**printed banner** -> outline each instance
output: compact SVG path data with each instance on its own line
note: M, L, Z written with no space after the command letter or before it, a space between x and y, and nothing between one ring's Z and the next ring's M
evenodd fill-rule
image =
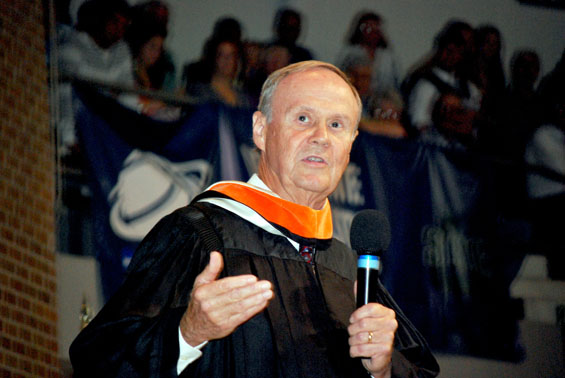
M496 207L495 184L496 167L461 151L447 151L408 140L394 140L361 132L352 149L350 162L338 187L330 198L334 217L334 235L348 244L351 220L358 210L373 208L383 211L390 220L392 237L391 244L383 260L382 281L407 315L424 335L434 350L449 353L466 354L516 361L522 358L517 335L517 319L508 291L521 260L500 235L500 214ZM251 110L238 110L216 105L203 106L177 122L165 123L152 120L131 111L104 97L81 94L77 97L78 107L77 122L82 147L90 165L94 200L95 245L102 271L104 293L107 299L119 285L136 246L161 217L186 204L214 181L230 179L246 181L256 170L259 156L251 140Z
M336 193L332 196L333 208L339 216L345 214L347 220L362 207L374 208L382 211L387 215L391 225L391 245L382 259L383 270L381 279L406 314L424 335L434 350L446 353L462 354L513 361L520 361L524 356L518 337L518 319L521 314L520 305L510 298L509 287L521 264L523 256L516 247L515 239L523 239L521 222L505 214L497 202L498 193L496 177L502 167L468 152L444 149L408 140L398 140L361 133L355 143L349 167Z
M252 113L248 110L230 109L217 105L203 106L177 122L159 122L140 115L103 96L80 92L76 97L77 109L77 125L81 146L89 165L93 196L94 236L95 250L101 265L102 283L105 298L109 298L122 281L129 261L137 245L150 230L162 217L187 204L213 182L224 179L237 180L247 180L257 164L258 156L253 146L248 125Z

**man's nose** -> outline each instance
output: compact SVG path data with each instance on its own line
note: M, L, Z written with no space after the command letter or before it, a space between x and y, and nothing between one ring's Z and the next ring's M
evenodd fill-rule
M310 139L312 143L317 144L323 145L327 145L329 141L328 128L326 122L318 122L314 125L313 129L312 134Z

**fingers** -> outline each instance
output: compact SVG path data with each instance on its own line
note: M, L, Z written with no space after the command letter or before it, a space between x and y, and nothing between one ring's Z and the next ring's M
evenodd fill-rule
M350 345L366 344L370 342L374 343L379 340L393 338L398 326L395 311L377 303L370 303L358 309L351 315L348 330L350 337ZM372 332L372 337L369 337L369 332Z
M350 336L349 341L351 357L365 357L372 358L377 356L381 356L386 360L392 352L394 341L394 336L398 325L394 311L377 303L370 303L356 310L351 316L348 331Z
M195 280L194 287L196 287L213 281L217 279L223 268L223 256L218 252L214 251L210 253L210 260L208 264L202 272L197 276Z
M388 348L388 344L392 345L394 341L394 332L381 329L376 329L378 330L360 332L350 337L349 340L350 349L355 355L355 357L370 357L370 354L364 354L364 353L377 351L380 347Z
M270 281L257 281L256 277L250 276L253 282L249 283L250 278L246 276L240 276L226 278L198 287L192 293L188 308L181 321L181 332L190 345L197 345L204 341L221 338L230 334L240 325L264 309L274 295Z
M394 311L377 303L370 303L359 308L351 315L348 330L349 334L350 356L354 358L361 357L364 367L375 377L390 376L391 360L394 347L394 337L398 325Z
M369 303L355 310L351 315L349 320L351 324L356 323L366 318L388 318L392 317L395 318L396 316L395 312L391 309L379 303Z
M217 309L224 313L229 313L237 311L243 311L249 307L261 302L272 297L272 284L268 281L257 281L257 278L253 276L235 276L222 279L194 290L192 295L193 299L199 303L204 311L211 312Z
M233 303L231 311L229 311L230 315L226 322L230 326L234 324L238 326L244 323L266 308L273 296L272 289L247 298L241 301Z
M265 280L259 281L256 276L250 275L233 276L217 279L223 268L223 257L217 252L211 252L210 261L203 271L196 278L188 307L181 321L180 327L184 338L191 345L195 346L205 341L225 337L234 331L237 327L265 309L274 295L271 282Z

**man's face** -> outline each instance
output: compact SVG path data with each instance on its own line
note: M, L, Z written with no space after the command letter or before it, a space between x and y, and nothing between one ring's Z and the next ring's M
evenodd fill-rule
M336 187L349 161L349 154L354 140L357 134L357 123L360 110L353 92L347 83L335 73L326 69L317 68L289 75L280 82L272 98L272 119L268 122L266 116L260 112L256 112L253 117L253 136L255 144L262 152L259 167L259 176L272 190L283 198L303 205L318 209L322 207L327 197Z

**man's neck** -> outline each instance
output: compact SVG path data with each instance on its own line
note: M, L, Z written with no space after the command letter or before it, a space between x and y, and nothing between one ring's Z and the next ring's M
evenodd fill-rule
M277 196L287 201L289 201L299 205L308 207L315 210L321 210L325 205L327 201L327 196L322 196L321 194L299 188L294 188L297 189L292 191L286 190L288 187L283 184L278 176L274 175L268 170L264 169L260 163L258 172L258 176L262 181L272 192L277 194Z

